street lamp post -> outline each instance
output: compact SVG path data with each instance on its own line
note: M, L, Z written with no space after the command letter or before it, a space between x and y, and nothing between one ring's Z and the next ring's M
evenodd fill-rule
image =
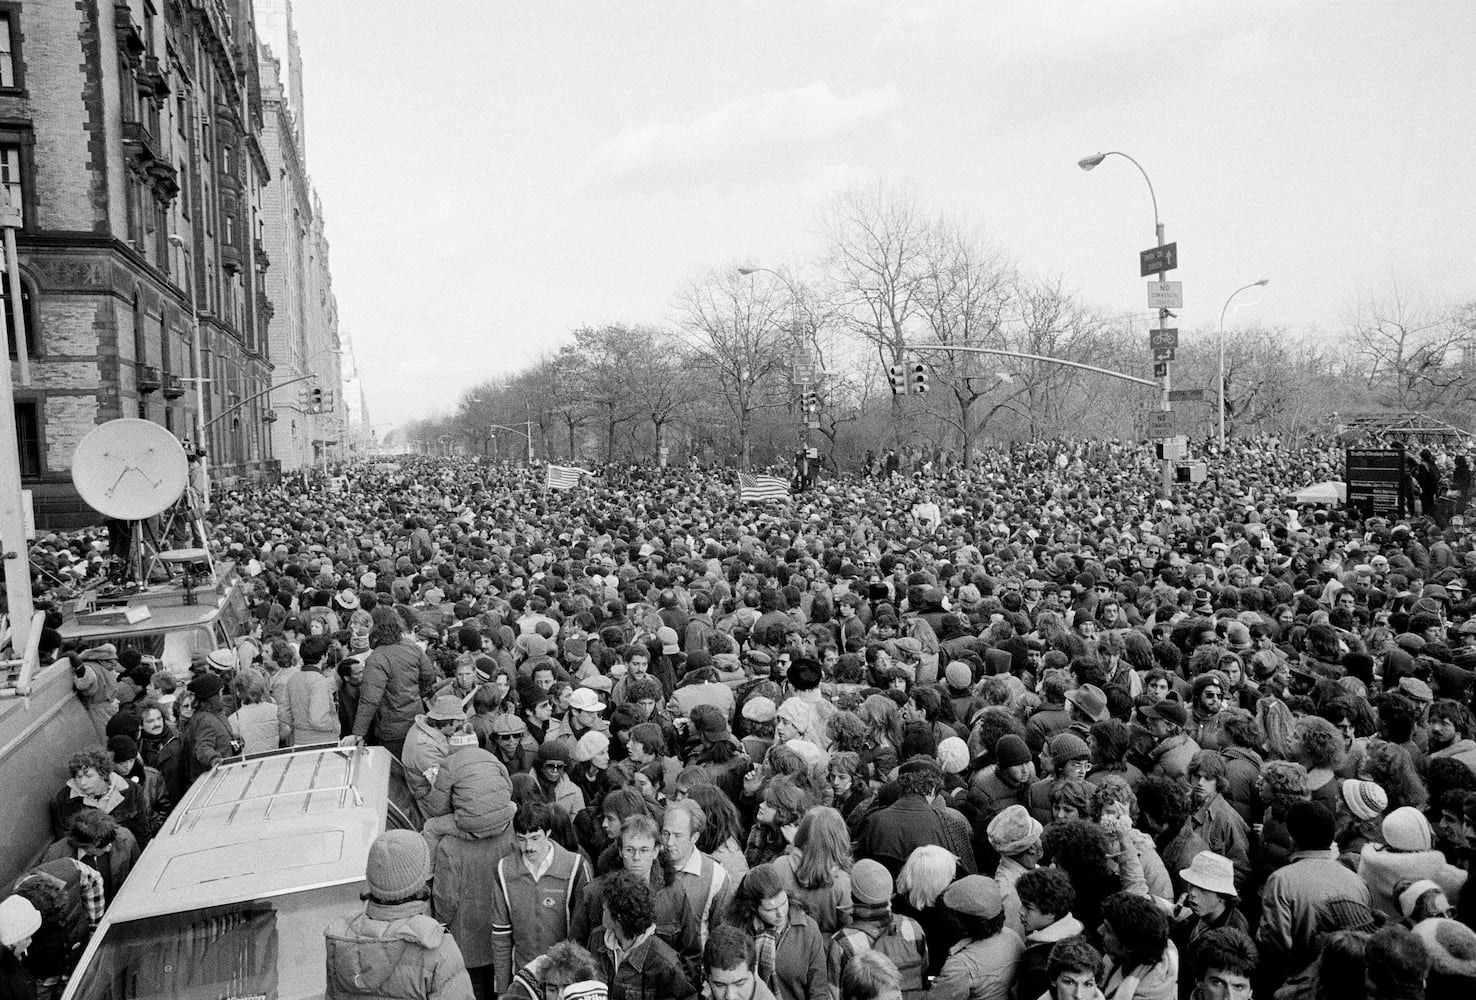
M1084 171L1090 171L1100 164L1109 156L1119 156L1129 161L1137 168L1147 184L1153 206L1155 237L1158 248L1164 246L1164 227L1160 218L1154 188L1146 171L1138 161L1128 154L1117 151L1108 151L1090 155L1078 160L1078 166ZM1166 458L1161 460L1161 495L1165 500L1172 496L1172 462ZM1171 410L1170 402L1171 380L1169 362L1164 362L1160 408L1164 412ZM1168 309L1158 308L1158 329L1163 331ZM1157 276L1160 283L1167 281L1167 273L1161 270Z
M205 435L206 431L205 400L204 385L206 380L202 361L202 341L196 295L196 279L193 255L182 236L176 233L170 233L167 242L179 248L186 258L186 278L192 324L191 346L196 408L194 424L195 428L196 450L202 454L199 460L203 478L207 485L206 493L208 497L208 472Z
M1218 446L1222 453L1226 445L1226 429L1225 420L1226 416L1225 397L1225 359L1224 316L1232 300L1242 292L1254 287L1265 287L1269 282L1269 278L1264 278L1234 290L1227 299L1219 315L1218 341Z

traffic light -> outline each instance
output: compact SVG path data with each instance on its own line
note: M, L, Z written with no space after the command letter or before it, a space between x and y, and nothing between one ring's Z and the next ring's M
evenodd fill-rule
M818 392L814 390L807 390L801 393L801 408L804 413L809 415L818 413L819 405Z
M913 392L919 394L926 393L929 388L929 376L925 364L918 362L911 365L911 384Z
M322 412L323 400L323 390L315 386L310 389L308 394L309 406L309 412L316 413Z
M907 392L905 367L900 364L895 364L888 367L888 374L891 390L894 395L903 395Z

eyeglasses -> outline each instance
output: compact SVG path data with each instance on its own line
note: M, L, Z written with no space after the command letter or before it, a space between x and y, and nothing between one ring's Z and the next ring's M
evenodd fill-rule
M498 734L496 738L500 741L515 741L521 738L519 734Z
M621 852L622 856L628 858L642 858L654 855L656 851L655 844L644 846L627 845L622 847Z
M542 768L547 771L563 772L567 769L567 765L565 763L557 762L545 762Z

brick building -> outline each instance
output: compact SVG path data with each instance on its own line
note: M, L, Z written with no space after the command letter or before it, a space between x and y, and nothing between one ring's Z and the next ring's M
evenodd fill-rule
M256 0L262 46L260 65L265 116L261 142L273 183L263 192L260 239L273 265L266 275L267 294L274 307L269 324L270 352L275 366L274 381L284 387L271 394L273 452L285 472L314 466L329 458L347 457L343 360L321 203L308 173L300 50L292 23L292 0ZM314 403L313 389L322 391L321 403ZM312 373L314 381L301 380Z
M0 181L24 211L18 235L31 382L14 387L23 483L35 493L38 524L59 527L96 521L71 488L69 460L78 440L100 423L120 417L143 417L167 426L183 439L194 436L195 403L191 305L198 309L205 400L206 446L216 482L274 475L266 399L252 400L272 383L267 326L272 313L264 292L265 251L257 239L262 188L272 180L259 141L264 126L252 0L3 0L0 4Z

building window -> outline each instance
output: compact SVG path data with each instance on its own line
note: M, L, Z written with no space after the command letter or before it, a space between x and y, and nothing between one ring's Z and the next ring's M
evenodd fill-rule
M37 403L33 401L16 401L14 409L21 476L26 477L39 477L42 471L41 452L41 438Z
M40 353L40 338L37 328L32 291L28 282L23 278L21 282L22 296L22 317L24 322L27 353L33 357ZM9 294L9 279L0 273L0 309L3 309L3 325L9 357L16 358L13 314Z
M14 46L14 22L17 16L12 10L0 11L0 88L12 89L20 87L15 71Z
M21 150L20 145L13 142L0 143L0 185L9 204L22 213L21 223L24 227L24 191Z

